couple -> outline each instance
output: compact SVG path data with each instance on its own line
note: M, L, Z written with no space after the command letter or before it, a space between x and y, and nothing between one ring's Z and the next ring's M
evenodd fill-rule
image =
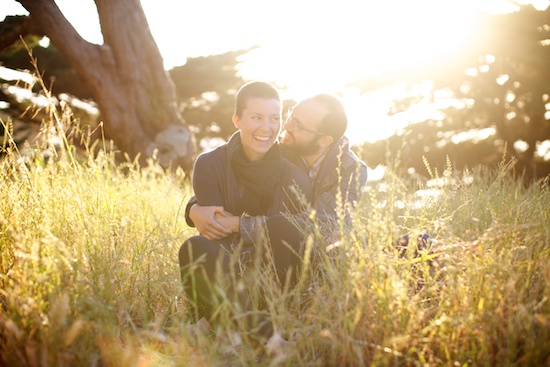
M200 234L185 241L179 252L180 269L186 295L197 304L197 318L212 317L211 299L211 285L219 274L227 276L238 271L230 262L230 254L236 252L252 257L262 239L269 239L268 248L280 282L284 284L288 276L299 272L301 248L305 231L289 220L289 215L303 213L310 205L316 212L316 219L328 226L336 221L340 192L342 196L341 204L350 209L359 198L367 177L367 167L349 148L348 141L343 135L347 126L347 117L342 103L334 96L321 94L301 101L288 111L281 144L277 142L281 128L281 100L277 89L268 83L255 81L244 84L237 93L232 122L238 130L227 143L211 151L203 153L196 160L193 173L193 185L195 196L189 202L186 209L186 221L191 226L196 226Z

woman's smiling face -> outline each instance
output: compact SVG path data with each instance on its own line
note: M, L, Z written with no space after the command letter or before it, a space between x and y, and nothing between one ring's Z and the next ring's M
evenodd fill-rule
M245 155L252 161L260 160L266 154L276 141L281 128L281 104L279 100L275 99L252 98L247 101L246 106L242 111L241 116L233 115L233 122L236 128L240 130L241 140Z

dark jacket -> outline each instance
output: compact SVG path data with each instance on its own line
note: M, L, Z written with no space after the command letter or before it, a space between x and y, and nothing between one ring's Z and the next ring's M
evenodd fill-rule
M322 163L318 173L313 182L313 206L316 210L319 219L330 218L336 218L337 200L338 193L342 192L342 204L355 208L355 204L360 200L363 189L367 181L367 167L365 163L359 159L355 153L349 149L349 142L346 137L342 137L339 141L330 148ZM308 172L308 166L300 156L292 152L288 147L283 150L283 155L292 162L301 168L304 172Z
M246 243L257 236L266 218L275 214L286 212L294 214L302 210L302 200L293 188L297 188L309 203L312 196L311 183L306 173L281 156L283 167L279 185L276 185L272 204L264 215L251 217L244 213L240 212L238 203L243 197L243 186L238 183L236 175L233 171L231 161L232 156L240 145L240 133L236 132L227 143L211 151L200 154L195 162L193 174L193 186L197 203L202 206L223 206L225 210L235 215L241 216L240 239ZM192 224L189 219L187 223Z

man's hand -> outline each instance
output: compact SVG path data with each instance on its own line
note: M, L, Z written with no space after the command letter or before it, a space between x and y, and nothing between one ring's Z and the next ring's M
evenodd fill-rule
M230 230L231 232L235 233L239 232L240 228L240 216L236 216L226 211L224 211L223 215L219 213L216 213L214 219L221 225L225 228Z
M223 207L219 206L202 206L195 204L190 208L189 216L194 223L200 234L211 240L220 239L229 235L233 232L231 229L226 227L219 222L223 222L223 218L227 216L232 216L231 214L225 211Z

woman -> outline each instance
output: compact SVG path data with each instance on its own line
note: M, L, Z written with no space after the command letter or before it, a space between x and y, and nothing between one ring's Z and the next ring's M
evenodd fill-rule
M196 316L210 318L212 309L212 294L210 285L216 282L216 272L225 274L239 270L230 265L230 255L237 251L241 254L254 252L263 234L267 235L276 269L281 282L285 282L286 274L297 263L293 252L287 245L299 246L302 238L300 231L287 221L283 213L296 213L302 210L302 203L311 199L312 193L311 184L307 174L281 156L277 140L281 127L281 101L278 92L271 84L263 82L249 82L241 87L237 94L232 122L238 130L227 143L211 151L201 154L196 160L193 173L193 186L197 202L200 206L218 206L216 220L229 230L228 235L220 239L215 239L207 234L191 237L180 248L179 259L182 278L187 296L196 302L198 312ZM217 264L221 264L223 268L217 270Z

